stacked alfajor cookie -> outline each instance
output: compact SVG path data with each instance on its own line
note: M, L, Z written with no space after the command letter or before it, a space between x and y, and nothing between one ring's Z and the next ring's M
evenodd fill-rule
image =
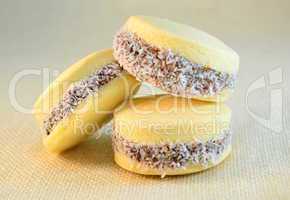
M216 38L204 32L191 27L164 19L144 16L134 16L129 18L124 25L115 36L113 46L113 54L115 58L126 71L141 82L145 82L164 91L168 95L140 98L135 99L126 106L115 112L114 119L113 144L115 155L115 160L118 165L130 171L142 174L159 175L164 176L191 173L203 170L216 165L225 159L231 150L231 132L230 127L231 109L221 102L229 98L235 88L239 64L239 57L232 49Z

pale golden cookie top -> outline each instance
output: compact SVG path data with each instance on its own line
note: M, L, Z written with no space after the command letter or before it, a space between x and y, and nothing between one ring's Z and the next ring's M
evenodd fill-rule
M239 56L235 51L218 39L202 31L187 25L174 22L169 20L146 16L132 16L127 21L121 30L134 33L150 44L163 49L171 49L175 53L185 57L194 63L205 65L218 71L226 72L231 74L235 74L238 72L239 64Z
M231 112L230 108L224 104L220 103L217 104L189 99L175 97L167 95L161 95L157 96L137 98L131 101L125 106L114 114L114 123L116 132L128 139L138 142L151 142L155 143L185 141L191 141L194 139L207 140L217 136L224 131L230 129Z

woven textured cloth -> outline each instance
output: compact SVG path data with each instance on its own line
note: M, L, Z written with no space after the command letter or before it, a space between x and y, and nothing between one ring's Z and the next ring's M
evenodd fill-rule
M223 0L215 1L210 0L200 1L166 1L166 8L162 9L165 1L114 1L110 0L90 1L48 1L42 2L31 0L24 3L12 1L4 1L0 8L0 22L2 29L0 33L0 90L0 199L193 199L212 200L216 199L241 200L245 199L252 200L285 200L290 199L290 89L290 67L289 46L290 42L289 11L290 1L278 1L248 0L233 2ZM111 45L113 35L130 13L140 13L169 18L201 28L220 38L237 51L241 58L240 70L236 92L228 103L233 110L233 152L221 165L203 172L191 175L163 178L133 174L118 167L114 162L109 131L97 140L92 138L79 146L57 157L46 152L42 145L42 137L32 115L18 112L8 95L9 86L17 73L24 69L41 70L45 67L53 74L54 69L62 71L65 67L91 52ZM23 106L29 108L43 89L41 77L34 75L24 77L17 86L17 101ZM150 89L143 87L141 94L149 93Z

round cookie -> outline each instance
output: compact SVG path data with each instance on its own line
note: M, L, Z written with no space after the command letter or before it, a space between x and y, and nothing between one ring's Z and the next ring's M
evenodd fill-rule
M113 136L114 158L116 163L121 167L132 172L148 175L179 175L197 172L207 169L216 165L223 161L229 154L231 150L231 132L230 128L231 114L231 109L222 103L218 104L190 99L175 97L167 95L161 95L157 96L145 97L134 99L121 109L114 113L114 125Z
M221 41L214 37L204 32L186 25L177 23L164 19L145 16L134 16L129 18L125 24L115 36L113 46L115 57L122 66L139 80L147 82L173 95L191 98L195 98L207 101L224 101L229 98L234 89L238 71L239 63L239 55Z
M115 60L112 55L112 50L109 49L90 54L75 64L71 66L58 77L37 100L34 106L34 114L42 130L45 134L43 141L45 146L50 152L59 153L76 145L85 139L103 125L107 121L111 119L113 110L131 96L137 89L139 85L136 79L123 70Z

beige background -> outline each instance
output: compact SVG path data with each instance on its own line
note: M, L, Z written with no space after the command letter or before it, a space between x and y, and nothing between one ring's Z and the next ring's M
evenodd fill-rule
M290 2L286 0L271 1L263 0L243 0L238 1L212 0L195 1L191 0L165 1L148 0L144 1L128 0L77 1L67 0L61 1L57 0L43 1L0 0L0 63L1 75L0 79L1 99L0 109L1 113L0 134L0 199L21 199L25 198L40 199L60 198L69 199L73 198L104 199L145 199L150 197L158 199L276 199L286 200L290 198L290 132L290 94L289 90L290 60L290 21ZM51 70L64 70L66 66L93 51L111 46L112 36L128 15L141 14L165 17L200 28L222 39L240 54L241 60L239 82L236 93L229 103L234 111L233 125L234 135L234 148L230 158L216 168L193 175L167 178L163 179L135 175L118 168L113 162L109 135L103 135L97 142L93 139L58 157L46 153L41 144L41 136L30 114L17 113L8 96L9 81L19 72L25 69L41 69L46 66ZM27 76L17 83L16 94L19 103L28 110L42 90L41 76ZM283 77L283 83L253 91L249 96L249 100L246 105L246 93L254 81L264 76L269 81L268 74L275 69L281 69ZM274 123L268 128L250 115L249 109L262 118L274 117ZM283 108L279 109L279 100L269 100L274 88L282 92ZM282 115L282 125L275 117ZM283 129L277 132L273 131L276 126ZM270 110L270 104L275 105Z

